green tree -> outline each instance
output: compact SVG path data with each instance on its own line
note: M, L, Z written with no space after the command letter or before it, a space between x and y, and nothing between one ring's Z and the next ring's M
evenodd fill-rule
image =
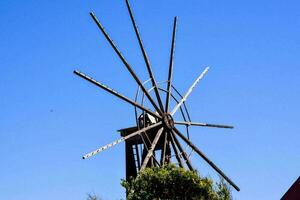
M228 186L227 186L222 179L219 183L214 184L210 178L201 178L196 171L190 171L183 168L177 167L174 165L167 165L164 167L159 167L147 168L140 173L135 179L133 178L128 181L122 180L121 185L126 189L127 193L127 200L230 200L232 199L230 191Z

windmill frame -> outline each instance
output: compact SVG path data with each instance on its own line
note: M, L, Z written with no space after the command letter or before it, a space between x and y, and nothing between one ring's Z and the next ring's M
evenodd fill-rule
M151 167L157 165L161 166L171 162L171 153L174 153L180 167L186 167L190 170L194 170L188 155L182 146L178 138L182 141L201 157L223 178L234 188L239 191L239 187L219 168L189 139L188 126L198 126L216 128L233 128L233 126L196 122L192 122L186 107L185 103L189 96L197 85L204 77L207 73L210 67L206 67L204 70L193 83L184 95L181 95L174 86L173 81L174 52L176 39L177 21L177 17L174 17L171 46L167 85L166 89L160 88L154 76L150 62L142 41L140 35L129 1L130 0L126 0L126 4L129 14L149 76L152 88L150 89L154 91L155 100L150 92L121 53L94 13L92 11L90 15L101 32L122 62L127 70L138 85L138 89L135 100L130 99L105 85L97 81L91 77L77 70L73 71L76 75L84 79L133 106L134 106L138 126L120 130L121 134L121 138L97 149L83 156L84 159L91 157L107 149L125 141L126 157L127 179L131 176L136 176L138 172L143 170L147 167ZM143 95L152 106L153 110L141 103L137 102L137 95L140 91L141 90ZM137 156L138 161L131 158L136 155L133 151L133 146L137 147L139 144L143 145L143 156ZM186 116L183 115L183 121L174 121L173 116L179 110L187 112ZM177 105L172 109L170 109L170 103L174 92L180 95L180 100L175 99ZM187 127L187 137L175 125L182 125ZM155 154L156 149L161 151L160 162ZM161 96L161 91L166 93L165 103L164 105ZM136 110L141 110L143 114L140 120ZM140 122L144 125L139 126Z

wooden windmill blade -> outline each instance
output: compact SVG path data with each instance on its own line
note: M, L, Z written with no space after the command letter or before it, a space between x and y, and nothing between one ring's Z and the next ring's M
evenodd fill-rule
M205 154L201 151L187 138L181 133L180 132L178 129L174 128L174 132L182 139L196 152L214 169L215 170L231 185L238 191L240 191L239 187L230 179L211 161Z
M214 124L207 123L197 122L181 121L176 121L173 123L180 125L196 126L210 127L217 128L224 128L233 129L234 127L230 125L226 125Z
M169 111L169 105L171 93L172 85L173 73L174 55L175 44L176 34L177 21L177 17L175 17L174 20L173 31L171 47L170 58L169 70L168 75L167 93L166 98L166 107L165 112L168 113Z
M173 130L170 133L172 141L173 141L177 148L178 148L179 152L177 152L177 156L181 157L179 156L183 157L184 161L184 162L188 167L190 170L194 170L194 169L189 158L188 157L182 146L176 137L176 135Z
M158 113L162 114L162 112L158 107L156 103L155 103L153 99L147 91L141 81L137 76L134 71L125 59L114 43L99 21L93 12L90 13L90 14L92 18L105 37L116 53L132 76L137 83L141 88L147 97Z
M176 158L178 162L179 166L183 168L184 167L184 163L182 161L182 157L180 151L179 153L179 149L178 149L173 136L171 133L169 133L171 138L171 141L170 139L172 146L172 147L175 153Z
M145 168L147 165L151 156L153 156L153 152L158 142L158 141L160 138L164 129L163 127L161 128L160 128L156 135L146 156L141 167L141 170L145 169Z
M160 159L161 166L163 166L167 163L166 160L166 155L169 154L171 154L166 152L168 151L170 152L170 146L167 144L168 142L169 133L168 132L164 130L163 137L164 137L163 140L161 154L161 161Z
M134 106L139 108L150 114L155 117L161 118L161 116L151 111L151 110L144 107L133 101L127 97L124 96L114 90L103 84L88 76L77 70L74 70L74 74L75 74L88 81L101 88L110 93L127 102Z
M146 167L163 166L175 160L180 167L185 167L190 170L194 170L192 163L183 146L179 141L182 141L201 157L219 174L232 186L238 191L241 189L230 179L189 139L189 126L197 126L215 128L225 128L232 129L234 126L199 122L195 122L191 120L188 110L185 104L187 99L201 79L205 76L209 69L207 66L193 83L184 95L181 95L174 85L173 80L174 55L175 47L177 24L177 17L174 18L169 62L168 77L166 82L157 82L154 75L149 59L144 47L130 4L128 0L126 0L126 4L129 14L139 45L150 78L148 81L142 82L116 46L95 15L91 11L90 15L104 36L124 65L139 87L134 100L123 95L79 71L75 70L74 73L78 76L99 87L105 91L119 98L135 107L136 126L119 130L121 137L113 142L103 146L85 155L84 159L95 155L122 142L125 142L126 168L126 180L133 176L137 176L138 172L145 169ZM186 127L186 133L187 137L176 128L177 125ZM177 111L180 113L182 120L174 120L173 117ZM148 108L145 103L145 98L154 109L152 110ZM165 93L165 106L163 103L161 97L161 93ZM151 87L149 90L145 85L151 80ZM170 110L171 101L176 104L174 108ZM163 88L163 83L168 84ZM153 91L155 96L151 95Z
M206 67L205 69L195 81L190 87L186 93L182 98L180 102L175 106L171 112L172 117L173 116L182 104L186 101L188 96L192 93L193 90L200 81L205 75L208 72L209 68L210 67Z
M159 122L152 125L146 127L142 129L132 133L131 134L114 141L115 142L110 143L99 148L83 156L83 159L85 159L95 155L107 149L116 145L133 137L142 133L143 132L150 130L162 124L162 122Z
M133 24L134 30L136 34L136 36L138 40L139 45L142 52L143 56L147 69L149 75L151 80L152 85L154 88L155 94L159 104L161 110L165 110L164 109L161 99L158 89L156 81L153 73L149 59L146 52L141 38L140 35L138 28L136 24L132 10L130 4L128 0L126 0L126 3L131 20L132 24Z

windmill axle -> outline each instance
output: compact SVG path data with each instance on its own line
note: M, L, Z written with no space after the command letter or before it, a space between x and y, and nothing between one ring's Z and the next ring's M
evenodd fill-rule
M174 121L172 116L170 115L172 114L167 113L165 114L164 114L162 119L164 127L169 130L172 130L174 127Z

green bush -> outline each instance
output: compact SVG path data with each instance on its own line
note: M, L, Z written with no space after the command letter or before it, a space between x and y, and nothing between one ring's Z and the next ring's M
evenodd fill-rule
M230 191L228 186L227 186L222 179L219 183L214 184L210 178L201 178L196 171L190 171L183 168L177 167L174 165L167 165L163 168L159 167L147 168L140 173L135 179L133 178L128 181L122 180L121 185L126 189L127 193L127 200L230 200L232 199Z

